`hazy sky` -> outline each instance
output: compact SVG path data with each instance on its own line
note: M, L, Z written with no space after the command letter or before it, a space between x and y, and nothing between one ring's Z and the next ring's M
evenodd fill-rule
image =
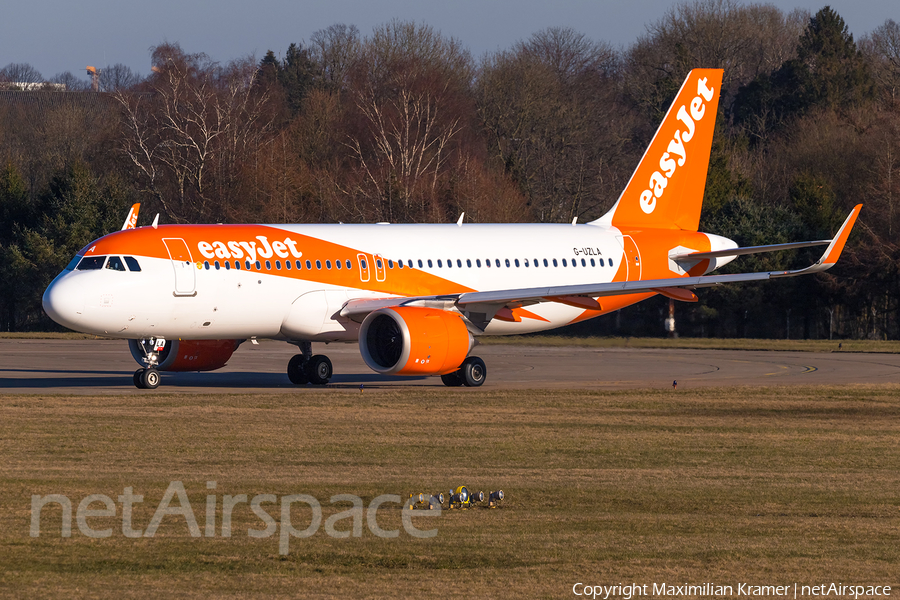
M149 48L165 41L179 43L186 52L204 52L221 63L250 54L260 58L270 49L282 57L289 43L307 41L313 32L338 22L356 25L364 36L375 26L395 18L427 23L446 35L458 38L477 57L488 51L504 49L548 26L572 27L594 39L607 41L618 47L629 47L650 23L656 21L672 3L661 0L331 0L324 2L293 0L155 0L138 3L121 0L9 0L0 14L0 67L12 62L29 62L48 79L66 70L83 77L85 65L102 66L122 62L141 74L149 73ZM831 0L830 5L843 17L857 40L890 18L900 22L900 0ZM826 3L800 0L775 0L771 2L786 11L799 7L815 12Z

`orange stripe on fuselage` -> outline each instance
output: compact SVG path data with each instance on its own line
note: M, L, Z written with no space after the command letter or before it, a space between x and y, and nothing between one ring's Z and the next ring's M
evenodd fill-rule
M112 233L86 246L82 253L86 255L128 255L164 259L170 258L162 239L167 238L181 238L187 243L193 263L233 261L239 260L243 269L245 260L260 261L262 269L252 271L274 276L401 296L417 296L461 293L475 290L450 280L407 266L400 268L396 261L390 269L387 256L383 258L385 281L377 281L375 255L357 249L274 227L259 225L169 225L156 228L144 227ZM366 254L369 274L368 281L362 281L357 254ZM301 260L304 268L287 270L283 262ZM345 268L337 269L335 263L339 259ZM283 263L280 270L275 268L275 260ZM306 260L311 261L313 269L306 269ZM316 260L321 261L321 270L315 267ZM326 261L331 261L332 269L326 269ZM345 265L349 259L351 267L348 271ZM268 259L270 268L264 265Z

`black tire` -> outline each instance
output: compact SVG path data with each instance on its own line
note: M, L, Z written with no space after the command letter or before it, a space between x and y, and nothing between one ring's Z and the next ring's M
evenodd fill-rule
M460 386L464 384L464 379L460 369L451 373L446 374L441 376L441 379L444 385L448 387L456 387Z
M332 363L328 357L324 355L314 355L308 361L306 367L306 373L310 382L315 385L323 385L328 383L333 373Z
M133 382L136 388L141 389L145 389L142 382L142 377L145 369L142 368L135 371L133 375Z
M297 354L290 359L287 368L287 374L291 382L296 385L304 385L310 382L306 370L306 355L302 354Z
M156 389L160 384L160 376L158 370L151 368L149 368L144 370L141 376L141 383L144 389Z
M463 383L468 387L477 387L482 385L486 379L487 371L484 361L478 357L471 356L464 361L460 371L462 375Z

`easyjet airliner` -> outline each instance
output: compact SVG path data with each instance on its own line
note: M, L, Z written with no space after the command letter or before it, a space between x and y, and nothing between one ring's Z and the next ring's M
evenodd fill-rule
M136 227L137 205L121 230L86 245L46 290L42 303L49 317L69 329L127 340L140 367L132 378L138 388L156 388L160 381L159 371L202 371L222 368L242 341L268 338L285 341L301 350L287 364L287 374L294 384L327 384L333 372L329 358L311 353L312 342L356 342L367 365L380 374L439 375L447 386L479 386L486 380L486 364L471 352L478 336L542 331L606 314L658 294L684 301L697 301L693 288L798 275L827 270L837 261L862 205L856 206L833 239L745 248L724 237L697 232L723 71L699 68L689 74L623 193L609 212L594 222L577 224L465 224L462 216L456 224L290 225L157 225ZM740 255L827 244L823 257L807 268L793 271L707 275Z

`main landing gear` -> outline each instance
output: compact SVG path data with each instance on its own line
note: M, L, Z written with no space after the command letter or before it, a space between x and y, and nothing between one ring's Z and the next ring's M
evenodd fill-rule
M303 385L310 383L317 385L323 385L328 383L333 374L333 368L330 359L324 355L312 355L311 342L298 342L301 353L291 357L287 367L287 374L291 382L297 385Z
M461 366L458 370L448 374L442 375L441 379L445 386L452 387L457 387L463 385L470 387L477 387L482 385L486 378L487 371L485 363L480 357L471 356L466 358Z

